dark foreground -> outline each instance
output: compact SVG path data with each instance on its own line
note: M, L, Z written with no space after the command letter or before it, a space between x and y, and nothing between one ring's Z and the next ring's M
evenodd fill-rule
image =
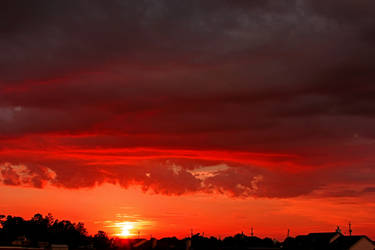
M294 238L288 237L282 242L266 238L262 239L254 236L248 236L242 233L222 239L218 239L214 237L205 237L199 234L199 233L183 239L178 239L174 237L158 239L153 238L149 239L123 239L109 238L105 232L100 231L93 236L88 235L87 231L82 223L73 223L67 220L58 220L53 218L50 214L44 217L40 214L36 214L29 220L18 217L0 215L0 250L10 250L25 249L44 250L103 249L137 249L142 250L151 249L160 250L164 249L183 250L243 250L247 249L258 250L272 250L276 249L301 250L375 250L374 242L365 236L345 236L339 232L321 233L314 233L298 236Z

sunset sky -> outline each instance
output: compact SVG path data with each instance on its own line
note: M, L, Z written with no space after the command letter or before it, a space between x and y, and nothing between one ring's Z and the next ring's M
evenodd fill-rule
M351 220L354 234L365 234L374 239L375 235L375 0L219 0L49 1L21 1L3 0L0 5L0 214L29 217L38 212L77 222L82 220L92 235L99 229L118 236L127 224L130 234L146 237L187 236L191 230L218 237L243 232L249 235L251 226L257 236L284 239L289 227L292 236L311 232L332 231L339 225L346 234Z

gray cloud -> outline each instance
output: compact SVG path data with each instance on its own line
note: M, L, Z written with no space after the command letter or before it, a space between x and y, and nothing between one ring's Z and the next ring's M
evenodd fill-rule
M177 194L202 190L222 190L236 196L252 196L283 197L307 194L325 185L319 178L329 183L368 183L372 177L365 171L374 169L375 84L374 11L373 1L312 1L308 0L284 1L113 1L104 3L100 1L1 1L0 6L2 20L0 27L0 161L27 165L34 174L26 182L41 188L47 181L66 187L92 186L105 182L118 183L125 187L134 183L142 183L144 189L152 189L162 193ZM154 172L144 166L136 168L125 165L118 169L97 164L92 168L85 168L88 160L62 156L60 151L50 158L32 156L33 151L58 146L67 149L157 148L183 150L188 149L239 152L255 152L292 155L297 157L257 159L236 160L217 155L208 160L201 156L181 164L182 170L179 176L163 165L157 165ZM204 181L197 179L187 170L223 162L236 166ZM2 170L3 183L22 184L11 167ZM287 168L301 171L301 175L283 172ZM164 156L180 162L181 155ZM152 165L160 159L154 155L150 155ZM58 175L52 179L46 169L50 169ZM259 189L254 191L255 178ZM144 173L150 173L153 179L149 179ZM108 156L109 163L117 160ZM117 173L119 177L108 176ZM24 150L20 155L16 150Z

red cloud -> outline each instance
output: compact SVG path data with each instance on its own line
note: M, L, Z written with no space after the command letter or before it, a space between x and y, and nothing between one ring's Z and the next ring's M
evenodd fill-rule
M91 187L105 182L116 183L124 187L135 184L164 194L182 194L188 192L221 192L236 196L287 197L308 194L332 184L368 184L374 173L375 115L374 90L375 55L373 29L375 22L372 4L366 1L362 5L345 1L340 12L335 9L336 2L328 4L322 1L305 1L303 5L290 1L279 3L272 1L235 1L188 1L178 4L172 1L123 3L114 2L104 5L98 1L72 3L28 2L7 4L0 8L18 12L21 16L5 15L0 26L0 34L7 38L0 41L0 158L2 180L4 184L42 187L48 183L68 188ZM206 173L204 180L195 172L224 163L229 169ZM370 7L364 12L355 10L360 6Z

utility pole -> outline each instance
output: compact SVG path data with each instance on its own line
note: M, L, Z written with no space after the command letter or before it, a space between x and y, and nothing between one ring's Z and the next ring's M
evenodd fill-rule
M352 233L351 222L349 222L349 236L352 236Z
M251 237L253 237L254 236L253 227L251 227Z
M291 237L290 236L290 229L288 229L287 234L287 238Z

